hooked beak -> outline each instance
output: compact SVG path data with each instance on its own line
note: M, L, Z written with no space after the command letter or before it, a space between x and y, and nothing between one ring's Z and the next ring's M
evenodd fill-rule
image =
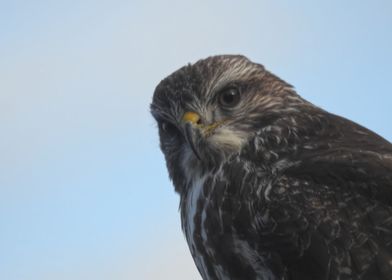
M186 112L183 116L182 121L184 124L185 137L193 152L197 158L201 161L201 158L199 153L196 147L194 142L195 128L200 125L200 117L197 113L191 112Z
M186 140L189 144L193 152L198 159L201 160L200 154L195 144L196 139L195 134L204 138L208 138L213 134L215 130L227 122L226 120L217 121L208 125L202 124L200 115L194 112L186 112L182 118L182 122L184 125L185 136Z

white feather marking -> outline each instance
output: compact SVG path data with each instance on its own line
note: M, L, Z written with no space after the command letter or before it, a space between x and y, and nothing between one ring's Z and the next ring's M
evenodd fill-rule
M239 61L231 65L231 67L224 72L213 80L212 79L212 83L209 86L209 92L214 92L218 90L227 84L227 82L240 79L240 78L248 73L252 69L249 69L249 64L245 61Z
M226 147L235 150L239 150L242 146L249 136L249 134L245 132L236 130L233 130L228 127L219 127L219 128L215 130L213 134L209 137L211 144L212 144L219 147Z
M290 161L284 158L279 160L273 164L273 168L279 170L277 171L281 171L286 169L299 163L298 161Z
M272 182L268 183L267 187L266 187L264 192L264 196L267 201L270 201L270 197L269 196L272 189L272 183L270 183Z
M256 279L270 280L274 280L276 279L274 275L265 263L264 259L251 247L247 241L238 238L234 238L234 250L243 257L258 275Z
M192 183L190 184L186 200L186 214L184 232L190 249L194 258L195 263L203 275L207 275L206 264L205 266L204 260L201 256L197 251L193 237L195 228L195 224L194 219L197 212L197 204L199 199L203 199L202 194L203 187L207 176L197 177L197 178L193 177Z

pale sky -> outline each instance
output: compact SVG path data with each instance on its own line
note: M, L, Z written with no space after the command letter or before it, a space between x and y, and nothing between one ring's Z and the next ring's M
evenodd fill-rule
M388 0L364 1L206 1L91 1L16 1L0 1L0 279L14 280L71 279L200 279L192 261L180 229L177 195L168 179L163 158L160 152L155 124L149 113L149 104L155 87L159 81L184 64L215 54L242 54L259 63L296 87L300 95L325 109L354 120L392 141L392 85L392 2Z

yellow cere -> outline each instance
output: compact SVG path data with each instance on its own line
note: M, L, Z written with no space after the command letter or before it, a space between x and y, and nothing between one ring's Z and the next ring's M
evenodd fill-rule
M186 112L183 116L182 120L185 122L191 122L193 124L197 124L200 119L200 117L197 113L193 112Z

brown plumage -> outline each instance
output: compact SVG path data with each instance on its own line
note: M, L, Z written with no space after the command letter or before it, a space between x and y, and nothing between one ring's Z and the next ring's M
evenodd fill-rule
M156 88L151 106L151 111L159 126L161 148L165 156L169 175L181 199L180 209L183 228L192 255L203 279L289 279L293 280L336 279L392 280L392 144L369 130L344 118L331 114L302 99L291 86L264 69L262 65L254 63L242 56L214 56L181 68L162 81Z

